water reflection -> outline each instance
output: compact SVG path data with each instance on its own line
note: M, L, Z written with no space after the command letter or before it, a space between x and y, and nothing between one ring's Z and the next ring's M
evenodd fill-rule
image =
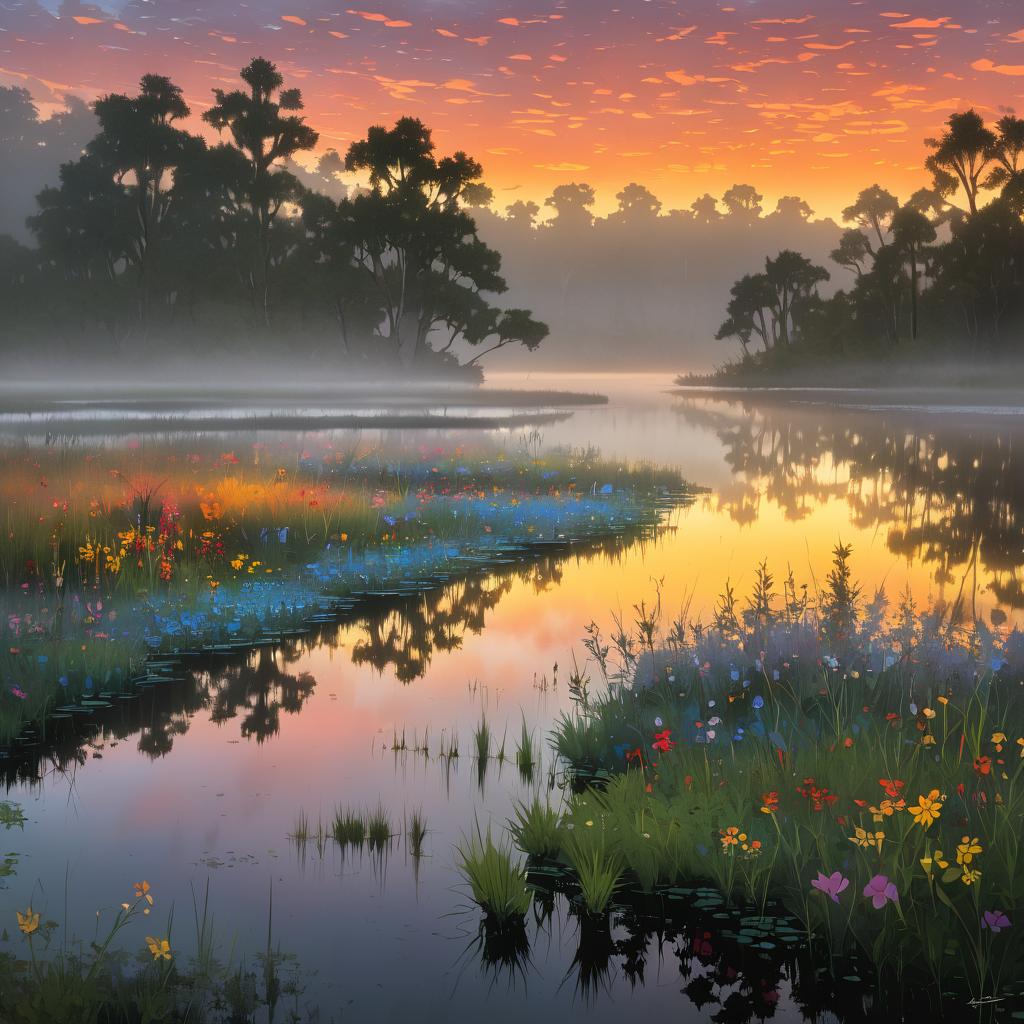
M176 738L186 734L194 717L203 713L214 725L240 718L240 737L262 744L279 734L282 715L298 715L318 684L310 671L291 672L287 669L321 649L336 651L353 638L350 654L353 665L369 667L380 676L388 672L405 685L425 676L435 654L460 650L467 636L482 634L491 613L519 582L539 593L560 585L565 563L585 564L597 561L611 568L633 550L640 552L670 526L634 527L616 535L511 557L505 565L483 564L437 588L412 595L384 594L370 595L345 616L314 622L302 636L286 636L246 652L205 654L180 661L161 659L151 663L147 680L135 693L111 698L110 706L50 721L38 732L26 729L26 740L0 751L0 777L8 786L37 780L48 767L64 774L86 763L90 753L138 734L138 750L153 759L171 754Z
M767 403L762 399L726 401L691 398L679 400L674 409L688 424L713 432L722 444L733 480L716 494L717 508L741 526L758 522L768 504L778 507L787 521L800 521L827 502L845 501L851 524L861 530L885 528L887 547L893 554L928 565L935 583L948 588L947 611L954 619L974 617L977 574L985 574L997 603L1011 609L1024 608L1024 583L1019 572L1024 562L1024 469L1019 452L1024 441L1024 427L1014 418L975 418L969 415L938 417L919 410L835 410L803 405ZM1006 620L1004 611L993 610L997 626Z

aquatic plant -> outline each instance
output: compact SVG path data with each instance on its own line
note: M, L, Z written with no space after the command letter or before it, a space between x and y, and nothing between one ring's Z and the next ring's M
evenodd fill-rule
M564 842L564 850L579 885L584 906L590 915L600 915L605 913L622 877L623 865L618 855L607 847L602 826L588 820L584 829L570 832Z
M478 761L482 763L486 761L490 755L492 740L492 734L485 715L482 715L481 719L474 731L474 744Z
M417 858L421 857L423 852L423 844L427 834L426 822L421 810L411 812L407 820L405 829L407 848L412 857Z
M559 829L560 817L558 810L536 795L529 804L517 802L514 808L514 817L508 821L508 829L517 847L530 857L543 859L556 857L562 848L562 840Z
M458 866L469 884L474 901L499 924L521 923L532 901L532 896L527 884L525 867L514 861L510 846L502 840L496 844L492 838L490 827L482 834L478 823L473 832L457 845Z

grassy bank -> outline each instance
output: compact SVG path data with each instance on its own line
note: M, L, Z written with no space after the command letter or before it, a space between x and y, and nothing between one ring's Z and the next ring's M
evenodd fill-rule
M880 598L865 603L852 574L848 549L839 549L825 589L812 605L790 581L779 595L765 566L743 609L727 587L710 628L676 622L666 629L640 605L633 626L619 629L609 641L591 630L586 644L607 683L596 693L582 683L574 712L561 716L551 737L573 786L555 808L541 799L521 808L508 827L521 854L570 878L581 912L601 915L638 899L679 897L680 887L707 885L746 913L784 915L796 920L802 943L838 971L855 957L863 980L879 993L920 984L931 1007L1017 1005L1024 950L1017 924L1024 901L1020 838L1024 806L1024 644L1018 635L998 636L978 626L966 633L916 612L908 598L893 610ZM761 940L776 941L769 924Z
M142 675L151 656L222 647L232 649L300 630L368 595L420 593L463 573L598 538L651 528L671 504L686 499L687 487L677 475L645 466L607 463L593 451L545 453L525 445L505 448L485 440L465 445L424 445L411 455L361 441L341 446L328 437L268 441L226 451L211 441L138 443L127 447L73 444L6 447L0 453L0 496L4 501L0 554L0 631L0 744L14 740L27 722L109 701Z

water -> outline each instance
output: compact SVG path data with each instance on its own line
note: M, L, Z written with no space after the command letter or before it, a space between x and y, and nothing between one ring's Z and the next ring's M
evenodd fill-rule
M784 971L753 967L700 929L664 940L619 926L607 937L583 934L559 897L549 922L528 925L529 956L510 972L481 964L478 919L455 867L454 844L475 825L501 827L515 802L548 785L548 751L531 784L510 764L491 761L482 780L470 755L473 728L484 712L511 759L523 718L539 741L570 701L567 684L585 627L652 597L660 582L665 611L706 620L725 578L743 595L760 560L811 585L822 578L836 541L853 544L855 572L869 594L882 585L893 599L909 586L919 604L940 603L951 616L976 615L1003 629L1020 622L1024 600L1024 475L1017 464L1023 426L1017 416L980 413L975 399L956 410L874 400L854 409L785 404L773 396L728 401L669 395L664 378L530 379L529 385L610 391L613 400L542 428L543 444L595 445L607 456L669 463L709 490L695 505L672 513L658 538L607 553L554 558L452 586L424 601L388 608L245 657L205 659L186 682L150 692L109 720L105 734L82 746L79 762L59 769L43 763L37 779L14 781L8 795L27 810L26 831L4 835L21 856L17 874L0 893L0 921L11 926L14 910L30 901L79 935L89 935L96 908L118 905L142 877L155 888L159 929L173 899L176 933L187 947L194 889L200 896L207 883L222 950L251 957L265 946L272 892L274 944L295 954L299 1007L318 1005L324 1020L521 1020L619 1021L624 1013L709 1021L731 995L730 1014L741 1006L796 1021L802 1015ZM301 807L316 822L340 805L375 806L380 801L396 819L420 809L430 831L417 864L399 838L385 858L297 848L288 838ZM436 757L442 731L459 735L461 758L448 762ZM411 747L426 735L431 755L390 750L396 730Z

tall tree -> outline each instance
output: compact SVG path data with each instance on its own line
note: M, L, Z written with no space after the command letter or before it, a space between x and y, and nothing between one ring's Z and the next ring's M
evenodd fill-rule
M911 338L916 341L918 334L918 308L919 274L922 255L926 246L935 241L936 235L935 228L925 215L909 203L896 212L892 219L893 245L902 253L910 269Z
M248 91L214 89L216 103L203 114L203 119L219 131L229 130L234 143L245 155L249 163L245 201L255 225L256 250L251 279L252 296L260 303L264 323L269 325L271 313L271 273L273 261L273 229L282 205L299 199L301 188L294 175L276 166L299 152L314 148L320 136L296 112L304 108L300 89L283 89L283 77L272 62L260 57L241 70L240 75Z
M792 250L784 250L774 258L767 258L765 266L765 277L774 294L773 310L778 327L778 342L785 348L792 343L794 334L799 332L801 318L819 283L829 280L830 274L823 268L813 264L806 257Z
M716 334L718 340L735 336L740 342L746 355L750 355L749 346L754 335L760 338L764 350L768 351L773 348L777 337L777 324L772 316L775 300L775 293L764 272L753 275L745 275L732 286L727 312L727 320L721 325Z
M696 223L709 224L721 219L723 215L719 212L717 199L707 192L693 201L690 208Z
M948 127L939 138L927 139L925 144L934 151L926 160L926 167L932 173L934 190L944 197L954 196L960 188L966 195L969 212L973 215L978 211L977 200L984 170L992 161L998 138L984 123L983 119L973 108L965 112L951 114L946 123Z
M996 165L989 174L983 186L988 189L1004 189L1012 182L1017 181L1024 172L1024 119L1007 113L996 123L997 135L995 143L991 149L991 156Z
M873 232L879 248L885 245L890 241L889 235L891 220L900 206L896 197L876 184L861 191L854 203L842 210L843 220L848 223L857 223L865 232ZM869 254L875 250L869 234L867 237Z
M173 172L194 144L201 145L185 131L175 127L174 123L187 117L190 112L182 96L182 90L167 77L147 73L141 78L139 95L109 94L96 101L94 108L99 122L99 132L86 149L112 170L119 185L125 188L135 209L136 221L131 244L132 260L138 275L138 307L140 320L146 324L158 267L161 227L168 210Z
M541 209L534 201L517 200L506 207L506 220L515 226L525 229L533 228Z

